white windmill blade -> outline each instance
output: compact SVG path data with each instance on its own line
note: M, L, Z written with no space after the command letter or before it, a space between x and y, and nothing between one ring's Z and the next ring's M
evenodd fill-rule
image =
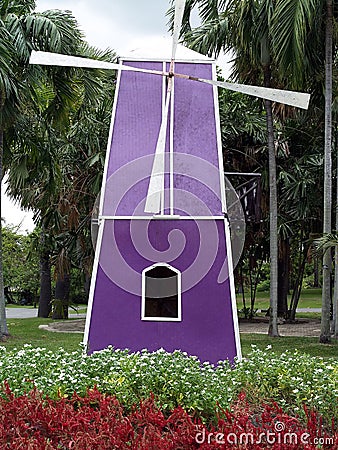
M168 86L165 106L163 114L157 143L155 152L153 165L149 183L147 196L144 210L145 212L155 214L160 212L161 208L161 200L163 199L164 185L165 153L169 108L173 83L172 75L170 75L168 79ZM176 0L175 3L174 30L173 29L172 50L170 68L170 74L173 74L176 53L179 39L179 35L182 23L186 0Z
M164 188L165 151L167 131L167 126L172 84L172 78L169 78L168 85L165 107L163 114L154 157L153 165L149 183L144 212L156 214L160 212L161 208L161 201Z
M173 30L172 52L172 54L171 59L174 60L175 58L177 48L179 39L179 36L183 19L183 15L184 13L186 0L176 0L175 3L174 27Z
M138 72L166 76L168 75L168 72L157 71L155 70L143 69L130 66L102 61L81 57L48 52L36 51L32 51L29 63L32 64L68 67L93 68L97 69L120 70Z
M297 107L304 109L308 108L310 98L310 94L299 92L284 90L262 87L256 86L246 85L235 83L223 82L198 78L194 80L213 85L223 88L253 96ZM192 77L189 79L194 79Z

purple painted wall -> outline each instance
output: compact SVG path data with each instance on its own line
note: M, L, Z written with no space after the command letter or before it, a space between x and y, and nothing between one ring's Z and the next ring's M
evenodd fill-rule
M108 182L104 200L103 215L134 215L136 210L138 215L148 215L143 212L157 139L161 122L162 106L162 77L154 75L125 72L122 73L107 175ZM175 206L175 214L188 215L222 215L220 186L219 182L217 144L213 90L212 86L181 79L175 79L174 136L174 186L178 193L174 196ZM211 64L199 64L177 63L175 71L205 78L212 78ZM133 63L127 64L148 69L162 70L162 63ZM210 208L208 213L205 208L200 211L200 202ZM193 199L194 195L201 201L196 203Z
M174 117L175 139L174 143L175 155L180 153L192 155L206 161L218 169L218 161L214 98L213 93L213 86L182 79L175 79L175 112ZM175 189L180 189L187 194L191 193L197 196L210 210L211 215L222 215L221 195L219 181L219 173L216 178L211 167L196 161L192 164L179 158L174 159L174 181ZM177 72L208 79L212 79L212 64L188 64L179 63L174 67ZM198 207L192 210L191 200L189 194L176 199L175 206L177 206L176 212L181 214L185 210L192 215L199 214Z

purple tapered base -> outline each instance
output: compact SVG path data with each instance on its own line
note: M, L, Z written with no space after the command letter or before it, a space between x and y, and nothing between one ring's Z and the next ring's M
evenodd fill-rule
M220 360L228 359L232 361L237 355L229 276L220 282L219 276L227 262L224 220L151 220L146 226L144 220L107 220L100 226L104 225L98 269L94 276L95 288L91 312L88 316L89 328L87 345L89 353L109 346L136 351L146 348L151 351L162 348L170 352L178 349L197 356L200 360L215 363ZM142 271L156 262L167 262L182 273L182 322L141 321ZM155 259L156 252L168 255L169 261ZM149 238L149 247L145 241L145 227Z

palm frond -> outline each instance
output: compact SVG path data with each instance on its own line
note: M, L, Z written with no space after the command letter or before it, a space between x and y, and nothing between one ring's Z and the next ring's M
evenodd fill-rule
M227 17L220 18L216 18L204 23L199 27L193 30L185 35L185 41L189 47L198 52L204 54L217 57L223 49L226 50L228 46L229 24Z
M310 35L311 39L311 52L313 53L314 46L313 43L314 38L318 39L318 31L320 27L317 22L323 19L322 9L325 2L322 0L286 0L277 2L271 27L271 36L274 53L277 62L283 71L285 76L290 75L298 80L298 85L302 86L305 68L309 69L309 62L307 48ZM311 33L315 27L315 34Z
M315 254L318 255L334 247L338 247L338 234L336 233L328 233L318 238L314 239L313 244L315 250Z
M61 52L67 54L76 54L82 39L83 39L83 34L80 30L76 20L70 11L50 10L41 13L34 13L25 17L24 19L24 25L27 35L27 40L31 41L34 48L38 50L57 52Z
M12 0L6 0L1 3L4 3L4 8L6 8L4 12L8 14L11 13L20 16L31 13L36 7L36 1L34 0L26 0L22 1Z
M22 61L28 61L30 53L22 22L18 16L12 13L8 14L5 20L5 25L8 32L10 33L14 48L15 48L15 53L17 58Z
M15 64L15 49L10 32L6 28L5 22L0 21L0 108L2 108L4 101L13 95L17 96L17 92L15 74L13 67Z

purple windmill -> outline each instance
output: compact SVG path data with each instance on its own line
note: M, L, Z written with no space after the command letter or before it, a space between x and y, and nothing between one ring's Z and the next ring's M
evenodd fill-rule
M165 77L133 72L120 72L117 87L116 100L99 216L101 221L97 246L98 258L94 270L91 296L92 302L87 321L86 338L90 352L110 345L135 351L144 348L154 350L162 347L169 351L180 349L203 360L215 361L240 355L240 349L233 282L231 262L227 255L231 253L228 222L224 215L225 211L222 159L217 114L217 88L210 85L200 86L185 79L176 79L168 102L168 82ZM175 70L204 78L213 78L215 65L201 55L178 48ZM170 57L168 62L162 55L163 60L132 61L124 59L123 64L159 71L169 71Z
M175 7L175 22L171 54L147 57L134 55L120 60L120 64L105 63L82 58L34 52L30 63L118 69L118 78L99 209L99 227L84 340L89 353L110 346L136 351L146 348L152 351L162 347L169 352L178 349L212 362L241 356L233 275L229 221L227 215L217 96L217 86L306 108L309 97L305 94L235 84L216 81L216 65L209 58L177 45L185 1L177 0Z

